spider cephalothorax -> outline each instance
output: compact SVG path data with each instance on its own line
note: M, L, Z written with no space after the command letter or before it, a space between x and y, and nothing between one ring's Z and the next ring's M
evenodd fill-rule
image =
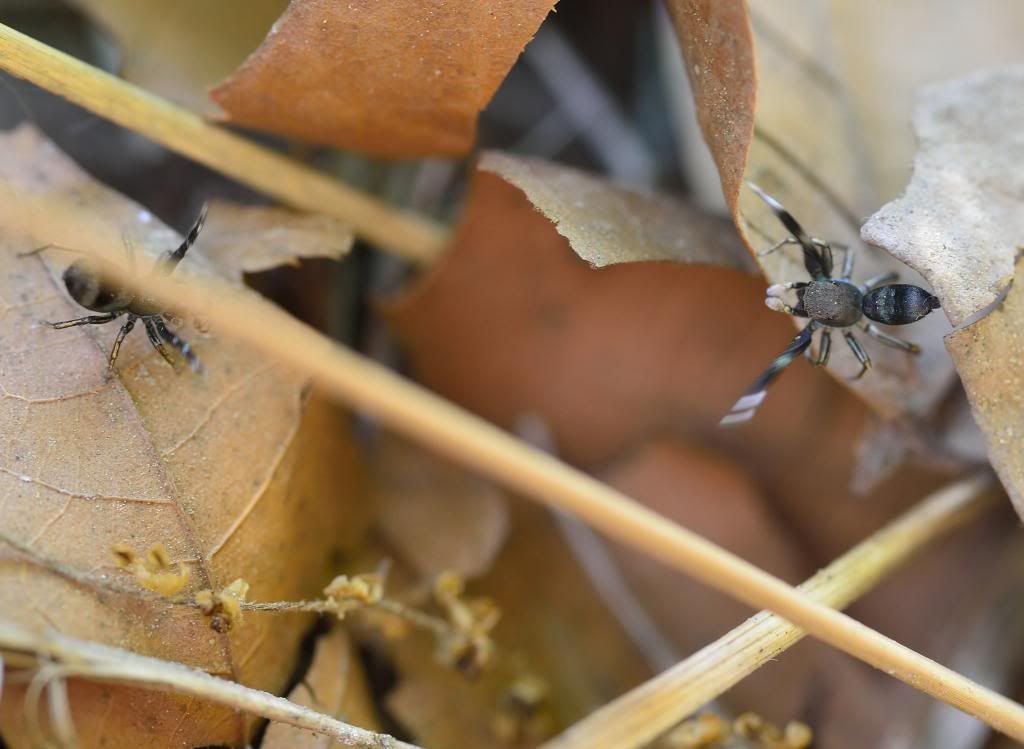
M100 314L49 324L53 328L60 329L84 325L98 325L114 321L124 315L128 315L114 342L108 360L108 371L112 371L123 340L140 319L143 323L151 344L173 368L174 362L164 343L169 344L179 351L194 371L200 371L202 366L189 344L166 327L164 312L154 301L135 294L106 278L98 266L86 258L75 262L64 271L62 277L68 293L79 305ZM192 228L177 249L163 253L156 266L161 272L171 273L183 258L196 239L204 223L208 208L204 205Z
M747 184L773 211L791 234L762 253L767 254L789 243L801 246L805 267L812 280L772 285L767 290L766 304L772 309L811 320L791 343L744 393L721 422L724 426L750 420L764 398L768 385L793 361L810 347L814 331L820 330L818 354L814 362L818 367L827 364L830 353L832 330L841 329L845 340L862 366L855 379L862 377L871 367L871 360L849 328L855 325L882 343L915 354L920 352L916 345L885 333L870 321L891 325L902 325L916 322L940 306L939 300L923 288L908 284L894 284L898 274L891 272L878 275L857 286L851 279L854 257L853 249L844 248L844 262L839 278L833 277L833 257L831 244L810 237L781 204L752 183ZM789 291L795 292L796 304L791 306L783 299Z

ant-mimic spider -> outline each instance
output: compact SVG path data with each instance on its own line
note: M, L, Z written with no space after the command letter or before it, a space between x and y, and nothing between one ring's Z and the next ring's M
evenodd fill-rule
M123 340L133 329L137 321L142 321L151 344L172 368L178 369L170 353L164 344L168 344L178 350L188 363L193 372L202 372L202 365L189 344L166 327L165 312L153 299L141 296L105 279L101 271L94 263L84 259L76 261L63 271L62 278L69 295L82 307L100 314L47 324L56 330L85 325L102 325L127 315L110 351L108 362L108 373L112 374ZM171 274L195 241L204 224L208 206L204 204L194 224L177 249L162 253L155 266L160 272ZM56 245L45 245L28 254L51 248L63 249Z
M766 304L770 309L796 316L810 318L810 322L741 396L719 423L724 426L745 422L752 418L765 397L767 388L783 370L810 347L814 331L821 330L816 366L825 366L829 360L832 329L841 329L846 342L861 365L861 371L852 379L859 379L871 368L871 360L849 328L856 325L879 342L917 355L921 350L916 345L885 333L868 320L890 325L904 325L918 321L940 306L939 299L917 285L892 283L899 276L894 271L880 274L859 285L851 281L854 258L854 249L836 245L845 252L841 275L834 279L832 248L830 244L810 236L781 204L749 181L748 186L769 206L791 235L759 254L766 255L788 244L797 244L802 248L804 265L812 280L771 285L767 290ZM782 297L789 290L795 291L797 303L791 307Z

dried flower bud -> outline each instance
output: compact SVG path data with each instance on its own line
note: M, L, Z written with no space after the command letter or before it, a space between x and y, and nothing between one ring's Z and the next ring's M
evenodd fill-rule
M383 597L383 577L377 573L366 573L350 577L346 575L338 575L324 590L324 595L334 606L335 613L339 620L343 619L350 611L379 603Z
M244 580L239 578L216 594L210 590L203 590L196 593L193 600L199 607L204 614L210 618L210 625L213 630L219 633L225 633L229 631L239 623L242 617L242 610L241 605L249 591L249 584Z
M484 598L465 600L461 597L465 587L463 579L454 573L441 573L435 582L434 591L435 598L445 612L451 631L439 638L437 658L443 663L456 668L469 676L474 676L487 666L492 658L495 646L489 634L500 620L500 610L492 600Z
M190 578L190 567L180 562L175 569L172 565L169 554L164 544L156 543L149 548L144 557L140 557L132 548L124 544L115 544L111 549L115 562L119 568L124 569L132 573L141 586L147 589L168 597L175 595L185 588Z

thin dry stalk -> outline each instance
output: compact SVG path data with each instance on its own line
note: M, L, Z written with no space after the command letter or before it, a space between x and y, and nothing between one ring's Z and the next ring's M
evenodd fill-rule
M349 223L355 234L376 245L417 263L431 263L441 252L447 240L447 229L424 218L408 214L293 160L251 142L143 90L0 24L0 69L31 82L124 127L148 137L175 152L229 176L250 187L295 208L329 215Z
M611 538L635 548L756 609L770 609L813 636L981 720L1017 740L1024 741L1024 707L927 658L806 595L790 585L685 528L675 524L627 496L402 377L386 367L341 346L253 294L241 292L222 282L192 276L186 284L155 273L138 279L112 249L102 252L116 277L130 287L144 291L171 309L186 308L221 332L247 342L255 348L310 375L332 396L465 466L552 507L575 514Z
M614 700L547 743L541 749L628 749L644 746L804 638L804 631L768 611L762 611L703 649L654 678ZM991 475L987 473L954 483L925 498L918 505L866 539L799 586L800 592L829 607L843 608L861 596L928 543L971 520L1002 495Z
M61 677L78 677L92 680L130 683L144 688L189 695L327 736L343 744L371 749L419 749L415 746L389 736L353 726L271 694L216 677L181 664L135 654L125 650L74 639L52 632L43 634L30 631L8 621L0 620L0 651L39 659L42 669L56 669ZM65 698L59 687L54 709L63 710L61 703Z

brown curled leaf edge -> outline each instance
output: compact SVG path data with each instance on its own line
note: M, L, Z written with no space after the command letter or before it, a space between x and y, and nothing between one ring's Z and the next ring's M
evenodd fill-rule
M331 145L382 158L408 158L430 155L457 156L466 154L474 144L477 118L556 2L552 0L459 0L443 3L424 3L419 0L343 3L328 0L294 0L256 51L233 74L211 91L212 99L223 108L231 122L319 144Z

